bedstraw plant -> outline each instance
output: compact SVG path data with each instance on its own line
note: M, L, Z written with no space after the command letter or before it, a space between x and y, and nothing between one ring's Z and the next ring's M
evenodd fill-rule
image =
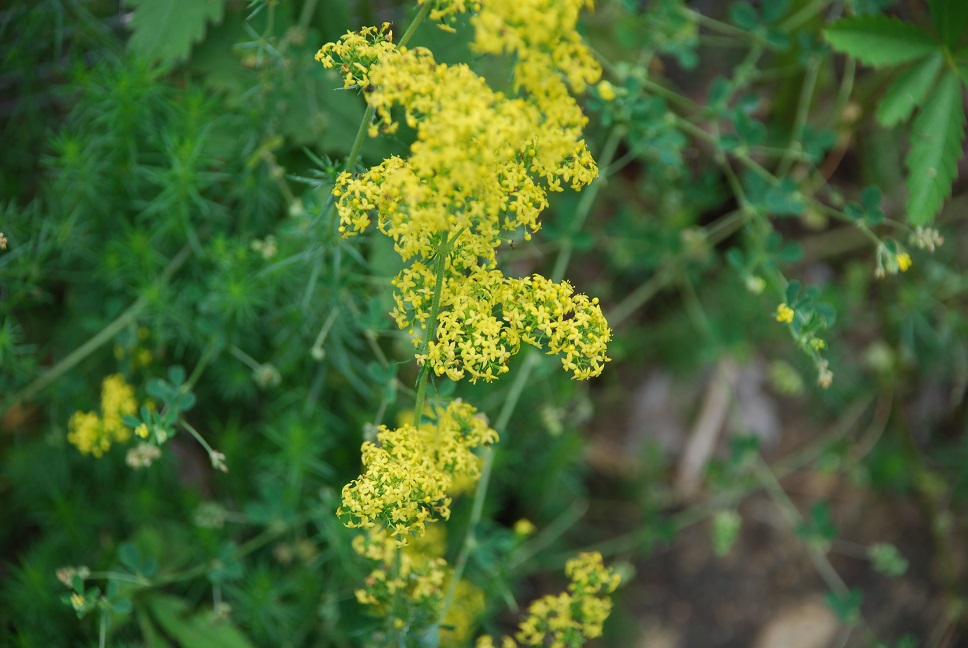
M836 646L942 645L965 628L965 390L968 360L961 180L968 59L968 5L960 0L785 0L696 3L680 0L422 0L389 4L332 0L39 0L0 10L0 169L0 499L0 645L445 647L633 645L645 626L665 624L685 645L712 645L702 617L670 629L666 591L648 557L677 547L697 523L708 524L711 553L726 564L767 517L809 562L836 622ZM916 505L930 539L935 589L912 630L881 601L920 564L902 535L852 542L867 531L842 513L833 491ZM837 480L838 488L819 495L788 488L791 475ZM758 624L769 601L739 601ZM931 643L911 642L915 634L939 618ZM753 622L743 617L722 636L745 636ZM773 427L749 407L781 410ZM751 499L778 514L749 516ZM862 579L845 559L868 564Z

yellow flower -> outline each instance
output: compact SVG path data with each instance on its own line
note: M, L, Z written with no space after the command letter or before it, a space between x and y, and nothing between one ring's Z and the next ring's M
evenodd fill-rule
M775 317L777 322L786 323L791 323L793 320L795 312L785 303L781 303L777 308Z
M532 535L536 530L535 525L529 520L523 518L514 523L513 530L516 535L524 537Z
M912 259L908 253L899 253L895 257L898 267L901 272L905 272L911 267L912 263Z
M114 374L105 378L102 383L101 402L101 416L92 412L75 412L71 417L68 424L68 441L84 454L92 454L99 459L108 450L113 443L123 443L129 440L131 435L130 430L123 423L123 416L135 414L138 406L132 389L120 374Z
M598 94L603 101L610 102L616 98L616 92L614 86L606 80L602 80L597 86Z

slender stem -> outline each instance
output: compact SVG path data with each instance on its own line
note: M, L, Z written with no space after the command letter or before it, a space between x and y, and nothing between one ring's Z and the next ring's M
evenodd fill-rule
M101 611L99 626L99 648L106 648L106 641L107 629L109 621L109 610L104 607Z
M582 227L601 188L607 181L606 176L601 176L583 192L576 208L575 216L568 230L565 234L550 279L557 282L562 280L572 255L574 247L572 235L577 233ZM618 146L625 134L625 127L617 127L611 131L600 156L599 164L601 168L606 168L610 165Z
M214 468L227 472L224 462L224 457L210 446L197 430L183 419L179 419L179 423L200 443L207 452ZM221 467L219 467L219 462L222 462Z
M149 302L148 298L141 296L130 307L98 333L40 376L29 385L3 402L0 409L5 410L33 397L86 358L137 319ZM170 281L171 276L187 261L192 252L191 246L186 245L172 258L155 283L156 288Z
M420 10L410 24L398 43L398 48L404 47L418 27L429 14L431 8L434 3L430 0L426 0L423 4Z
M350 151L347 157L345 169L348 173L353 173L353 169L358 161L359 158L363 140L368 130L369 125L372 120L375 113L375 108L368 104L366 108L359 128Z
M786 176L795 160L797 154L801 151L803 146L802 141L811 103L813 99L819 74L820 64L818 60L814 58L807 64L807 69L799 99L790 144L787 148L787 152L780 161L776 175L780 177Z
M215 344L209 344L205 351L186 382L184 383L183 388L186 390L191 390L201 376L204 370L215 355Z
M436 282L431 306L431 310L422 351L424 356L423 363L418 374L413 419L415 426L419 427L422 420L422 415L430 369L430 364L427 356L430 344L436 338L437 320L439 315L447 260L453 247L453 242L460 235L459 231L453 239L444 239L437 248L437 256L435 264Z
M262 365L249 355L235 345L231 345L229 348L229 352L236 358L245 364L254 371L259 371L262 367Z
M797 508L783 489L773 472L762 458L758 457L753 469L761 484L787 519L790 525L794 528L803 522L802 518ZM811 559L824 581L830 589L841 595L846 594L849 590L846 584L829 561L824 553L807 541L806 545Z

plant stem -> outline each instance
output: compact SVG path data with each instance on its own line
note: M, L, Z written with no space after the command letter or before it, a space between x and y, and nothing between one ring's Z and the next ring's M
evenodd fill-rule
M4 411L33 397L86 358L125 328L135 321L149 302L148 298L141 296L130 307L98 333L40 376L29 385L3 402L0 410ZM164 285L187 260L192 252L191 246L186 244L172 259L155 282L155 288Z
M429 350L429 345L436 338L437 319L439 315L447 260L453 247L453 242L460 235L459 231L453 239L444 239L437 248L437 256L435 264L436 282L431 306L431 310L422 351L424 359L417 378L416 397L414 406L413 425L418 428L422 420L422 415L430 369L429 359L426 357Z
M429 1L424 2L420 10L410 24L398 43L398 48L404 47L418 27L429 14L431 8L434 3L428 0Z

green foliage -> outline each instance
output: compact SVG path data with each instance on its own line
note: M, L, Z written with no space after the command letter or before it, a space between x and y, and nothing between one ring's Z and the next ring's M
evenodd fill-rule
M939 44L930 35L913 25L898 19L881 16L859 16L844 19L825 29L824 34L828 41L834 48L855 58L867 65L876 66L888 66L908 63L930 54L939 49Z
M827 40L838 50L874 67L915 63L890 86L877 110L877 119L886 126L893 126L908 119L917 106L921 109L913 124L910 149L906 158L908 198L907 203L908 220L915 226L924 226L931 223L950 193L957 171L958 160L963 156L965 113L962 97L964 82L959 79L961 64L954 60L953 50L962 38L968 15L963 3L938 0L930 3L931 14L941 38L940 44L932 35L911 24L882 16L858 16L841 20L824 30Z
M907 570L909 565L907 561L895 546L888 543L878 543L868 547L868 552L876 570L889 576L896 577L902 576Z
M209 23L220 23L223 17L226 0L125 0L126 4L134 8L134 14L131 23L132 33L128 46L134 54L151 62L167 65L181 62L188 58L193 45L204 39Z
M907 210L911 223L916 226L929 224L950 194L952 184L956 175L958 161L964 153L962 144L965 136L965 113L962 99L963 87L956 74L945 72L925 103L913 124L911 149L905 161L908 172L908 195Z
M355 598L372 568L351 549L353 534L335 516L342 487L360 474L360 444L411 413L417 367L409 342L388 317L399 260L383 236L340 237L330 194L365 115L362 98L312 59L319 47L364 20L369 6L338 2L131 2L130 36L112 28L116 12L102 3L15 2L0 30L15 101L0 114L0 233L0 508L13 523L1 527L0 644L15 646L90 645L104 632L107 646L380 646L389 630ZM763 491L827 575L841 564L826 557L864 536L872 570L895 579L923 578L903 537L932 537L939 561L961 553L968 491L963 389L968 369L968 326L962 213L942 208L965 197L955 177L964 146L968 3L929 0L930 25L916 26L881 0L847 2L848 18L826 25L835 3L612 1L585 16L585 38L602 60L609 86L590 86L582 101L601 178L586 194L556 193L533 242L514 235L501 250L509 276L549 271L561 254L576 290L599 295L614 332L609 369L591 388L566 379L540 356L512 361L508 380L484 387L432 380L427 398L467 398L493 421L514 401L476 525L472 492L456 496L442 551L450 563L465 554L465 578L487 601L473 631L507 632L513 608L553 589L541 572L558 573L565 554L600 545L640 568L651 552L682 549L688 526L703 519L713 554L734 561L762 522L740 516L745 498ZM699 494L682 496L675 483L678 455L649 438L653 424L625 423L623 413L657 374L671 383L662 417L686 435L699 417L718 366L763 367L766 378L753 391L781 412L781 444L735 435L704 462ZM870 539L862 522L842 517L836 496L802 511L782 490L792 471L834 479L852 494L921 508L927 523L907 536ZM140 406L124 420L133 437L95 461L66 442L71 415L98 409L99 383L113 372L125 375ZM866 645L911 645L860 603L873 580L854 582L852 571L845 590L829 581L828 604ZM441 60L484 66L467 48L468 23L460 19L454 35L420 27L414 45L449 43ZM403 128L391 137L364 140L353 172L407 149L415 134ZM723 428L747 429L739 397L747 379L730 383ZM663 586L646 573L628 588L629 601L654 600ZM161 454L135 471L127 459L144 442ZM607 627L603 645L630 646L638 640ZM399 38L413 13L386 7ZM511 93L505 60L486 78ZM534 371L517 392L511 382L526 363ZM836 52L877 69L844 67ZM778 303L792 309L791 322L777 322ZM535 523L533 536L514 525L522 518Z

